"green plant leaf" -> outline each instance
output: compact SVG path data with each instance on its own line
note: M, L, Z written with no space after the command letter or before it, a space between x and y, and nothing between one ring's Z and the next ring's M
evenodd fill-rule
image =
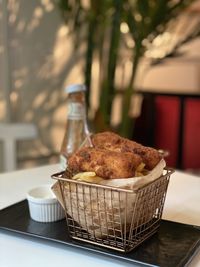
M123 96L123 105L121 126L119 127L121 134L128 137L131 131L132 121L129 115L131 97L135 90L135 80L139 63L145 51L148 47L144 45L145 41L151 43L154 38L165 31L169 22L180 14L187 7L195 0L103 0L99 1L93 0L89 0L86 8L83 1L77 0L58 0L56 3L60 9L64 20L70 28L70 32L74 39L74 49L79 50L80 44L85 43L87 48L84 57L85 66L84 71L85 82L88 88L87 99L88 106L90 105L89 100L91 92L92 68L93 61L98 59L100 67L99 83L99 109L97 110L98 120L103 128L111 127L111 115L113 102L116 94L116 90L121 88L116 88L116 69L122 65L123 57L124 53L128 55L127 58L132 60L133 65L129 79L125 84L128 84ZM126 22L128 26L128 33L121 33L120 28L122 22ZM135 45L132 49L126 44L127 36ZM198 32L188 37L190 41L194 36L198 36Z

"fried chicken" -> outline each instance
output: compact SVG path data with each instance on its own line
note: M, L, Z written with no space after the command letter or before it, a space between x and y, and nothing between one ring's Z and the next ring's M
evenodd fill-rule
M120 178L125 178L134 177L135 171L137 167L141 164L142 160L138 155L128 152L124 152L124 153L97 148L92 147L83 148L79 149L76 153L71 156L68 161L68 166L70 170L74 173L82 172L87 171L93 171L99 176L103 178L111 179Z
M100 149L104 149L112 151L124 153L125 152L129 152L139 156L144 163L146 169L151 170L156 166L161 159L159 152L155 149L148 147L146 147L140 144L122 137L114 133L110 132L103 132L101 133L95 134L91 136L91 139L94 147Z

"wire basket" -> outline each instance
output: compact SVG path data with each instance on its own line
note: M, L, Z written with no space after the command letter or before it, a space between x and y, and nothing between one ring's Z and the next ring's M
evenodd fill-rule
M66 218L69 234L72 238L119 251L128 252L132 250L156 232L159 226L170 176L173 170L165 169L166 173L152 182L136 190L125 189L89 183L70 179L70 177L65 177L67 172L63 172L52 175L53 178L59 181L54 189L60 192L61 198L61 202L64 207L66 214Z

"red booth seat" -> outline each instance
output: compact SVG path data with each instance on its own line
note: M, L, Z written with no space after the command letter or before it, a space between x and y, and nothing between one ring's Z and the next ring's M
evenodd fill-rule
M154 137L155 147L164 149L169 150L170 154L168 158L166 159L169 166L175 167L183 169L200 169L200 97L180 96L173 96L155 95L155 135Z

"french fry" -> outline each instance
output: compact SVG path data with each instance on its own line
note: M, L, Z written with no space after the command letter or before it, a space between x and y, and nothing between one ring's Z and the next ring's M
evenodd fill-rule
M81 172L83 173L79 173L73 176L72 179L75 180L83 181L91 183L99 183L104 179L95 175L97 174L94 172Z
M143 162L139 164L136 170L136 172L141 172L141 174L145 166L145 164Z
M96 173L94 172L81 172L79 173L78 173L71 178L74 180L78 180L81 179L79 180L86 178L84 177L88 178L86 177L92 177L96 176Z

